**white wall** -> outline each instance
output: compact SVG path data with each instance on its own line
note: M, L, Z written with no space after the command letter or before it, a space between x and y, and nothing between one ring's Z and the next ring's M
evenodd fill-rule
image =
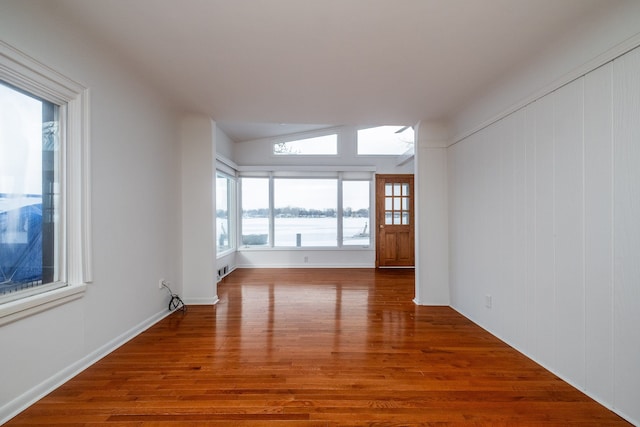
M639 29L640 15L640 3L636 0L607 0L607 9L600 8L592 15L583 17L581 25L568 28L564 37L555 40L536 56L531 57L509 76L504 76L497 81L495 86L487 87L485 95L474 100L452 119L452 135L458 138L485 125L506 112L514 110L579 76L592 70L595 63L600 62L603 55L608 56L611 51L615 50L621 53L635 45Z
M449 263L447 195L447 163L448 127L443 123L422 121L417 127L415 158L415 205L416 227L415 233L416 259L416 293L414 301L421 305L449 305Z
M235 156L234 149L235 145L236 145L220 127L216 126L216 153L221 155L230 160L235 161Z
M357 156L356 151L356 140L357 128L350 126L343 126L328 130L298 133L294 137L301 139L327 133L338 133L338 156L277 156L273 154L272 144L276 139L272 138L236 143L234 147L235 158L233 160L240 166L269 166L276 170L284 170L288 168L323 167L344 168L348 171L348 166L371 167L376 173L387 174L401 173L413 174L413 160L398 165L399 158L394 156ZM375 266L375 245L373 241L369 249L359 249L342 248L338 250L280 249L261 250L257 248L239 251L236 256L236 265L241 268L260 267L292 267L296 268L313 267L365 267L370 268ZM373 214L375 209L372 193L372 220L371 229L375 227Z
M216 123L206 116L193 115L182 117L180 134L182 153L182 203L174 208L182 210L182 233L183 299L186 304L213 304L217 302L216 273L215 269L216 251L214 223L215 219L215 173Z
M453 307L588 394L635 423L640 421L640 276L640 115L640 48L580 78L450 147L449 152L451 300ZM485 295L492 295L492 308L485 307Z
M0 327L2 379L0 383L0 422L113 348L163 316L167 312L168 292L158 289L158 279L163 278L175 282L181 278L180 253L180 212L175 207L180 205L180 172L177 118L163 99L158 98L143 80L129 73L126 64L107 54L105 47L95 42L49 8L46 2L0 2L0 39L90 88L91 128L91 160L94 279L82 298Z

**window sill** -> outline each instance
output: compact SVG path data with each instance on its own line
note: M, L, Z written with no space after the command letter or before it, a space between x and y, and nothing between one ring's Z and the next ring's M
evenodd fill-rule
M43 311L51 308L77 299L83 296L86 289L86 284L80 285L71 285L67 286L40 294L5 303L0 306L0 326Z
M322 246L314 247L316 246L300 247L295 246L287 247L283 246L277 247L251 246L247 246L239 247L237 251L239 252L246 251L372 251L375 249L371 246L359 245L348 245L350 246L336 247L330 247Z

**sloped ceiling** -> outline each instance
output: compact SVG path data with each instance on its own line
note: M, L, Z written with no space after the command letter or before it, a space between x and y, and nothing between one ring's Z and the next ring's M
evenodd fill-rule
M423 119L446 120L505 76L523 66L567 30L607 6L611 0L180 0L49 0L46 6L70 16L80 25L107 44L171 98L179 109L211 115L235 141L252 139L275 132L286 133L282 124L305 125L309 128L334 125L414 124Z

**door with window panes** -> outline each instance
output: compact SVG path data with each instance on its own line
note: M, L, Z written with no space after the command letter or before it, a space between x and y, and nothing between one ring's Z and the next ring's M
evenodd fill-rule
M400 175L376 175L376 222L377 226L376 243L376 267L411 267L415 266L414 207L414 176L410 174Z

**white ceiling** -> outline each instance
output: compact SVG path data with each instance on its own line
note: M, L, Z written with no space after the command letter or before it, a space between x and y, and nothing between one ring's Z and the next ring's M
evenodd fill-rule
M110 0L51 0L48 5L73 17L122 56L154 85L164 91L181 110L210 115L236 141L330 125L414 124L423 119L442 120L449 118L508 74L523 66L568 29L604 8L611 0ZM306 126L290 128L282 124L302 124Z

